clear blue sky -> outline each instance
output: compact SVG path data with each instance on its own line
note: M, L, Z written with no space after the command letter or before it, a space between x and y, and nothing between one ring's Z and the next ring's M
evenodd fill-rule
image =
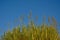
M32 11L32 15L33 17L37 15L38 15L39 18L38 23L42 23L42 19L43 15L45 15L47 20L48 16L52 17L53 16L54 16L59 24L60 20L60 0L0 0L0 35L5 31L7 31L7 27L8 29L7 24L10 23L10 29L13 28L11 27L15 25L14 20L19 19L17 18L23 14L25 15L25 21L23 22L27 23L28 22L27 19L28 21L27 16L29 13L31 9ZM60 29L60 27L57 28Z

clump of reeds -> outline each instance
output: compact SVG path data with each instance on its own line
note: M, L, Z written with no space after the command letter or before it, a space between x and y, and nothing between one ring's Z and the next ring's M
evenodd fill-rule
M31 19L28 25L22 25L21 28L22 26L22 31L19 25L18 27L17 25L17 28L13 28L13 30L12 31L8 30L9 31L5 32L1 38L1 40L60 40L59 34L56 28L57 26L56 27L56 22L53 16L52 19L53 20L51 24L50 21L50 17L48 17L48 23L49 21L50 25L48 25L44 23L41 25L36 25ZM28 18L30 19L31 17L31 12ZM36 17L36 20L38 20L38 17ZM45 20L45 16L44 19L42 20ZM22 17L21 20L23 19Z

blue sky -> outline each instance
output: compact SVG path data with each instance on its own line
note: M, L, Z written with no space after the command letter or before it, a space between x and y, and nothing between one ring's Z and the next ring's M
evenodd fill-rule
M27 22L28 18L27 20L27 16L29 13L31 9L32 11L32 15L33 17L37 15L38 15L39 19L38 18L38 23L42 23L42 20L43 16L46 16L46 21L49 15L50 17L54 16L59 24L60 20L60 0L0 0L0 36L5 30L6 32L8 28L7 24L10 23L10 29L15 25L18 23L14 24L16 23L13 21L18 20L19 17L24 14L25 16L25 17L24 21L26 25L28 21ZM60 29L60 27L57 28ZM34 20L35 20L35 19L34 18Z

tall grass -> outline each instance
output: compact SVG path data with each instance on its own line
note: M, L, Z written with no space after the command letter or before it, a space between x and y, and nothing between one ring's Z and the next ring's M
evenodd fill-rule
M42 25L37 25L32 21L29 22L29 24L25 26L26 25L22 25L22 31L20 26L16 26L18 27L12 29L12 31L8 30L9 31L5 32L1 38L1 40L60 40L60 36L58 35L60 35L57 30L56 27L56 22L54 18L53 16L52 21L53 19L52 24L48 25L43 23ZM31 12L28 18L29 18L29 21L31 17ZM48 21L50 24L50 17L48 17ZM38 19L38 17L35 18ZM22 19L21 18L21 20L22 20Z

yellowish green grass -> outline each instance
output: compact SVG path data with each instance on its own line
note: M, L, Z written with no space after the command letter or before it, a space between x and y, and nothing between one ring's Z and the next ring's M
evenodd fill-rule
M30 21L28 25L24 26L26 25L23 25L20 27L21 26L17 26L15 29L14 27L12 31L9 30L6 32L4 34L1 38L1 40L60 40L60 36L58 35L60 35L57 30L56 27L56 20L55 22L53 17L53 24L48 25L43 23L42 25L36 25L34 22ZM50 18L48 18L49 23L50 22ZM31 15L30 13L29 20ZM21 28L22 27L22 31ZM37 17L36 16L36 18L37 18Z

